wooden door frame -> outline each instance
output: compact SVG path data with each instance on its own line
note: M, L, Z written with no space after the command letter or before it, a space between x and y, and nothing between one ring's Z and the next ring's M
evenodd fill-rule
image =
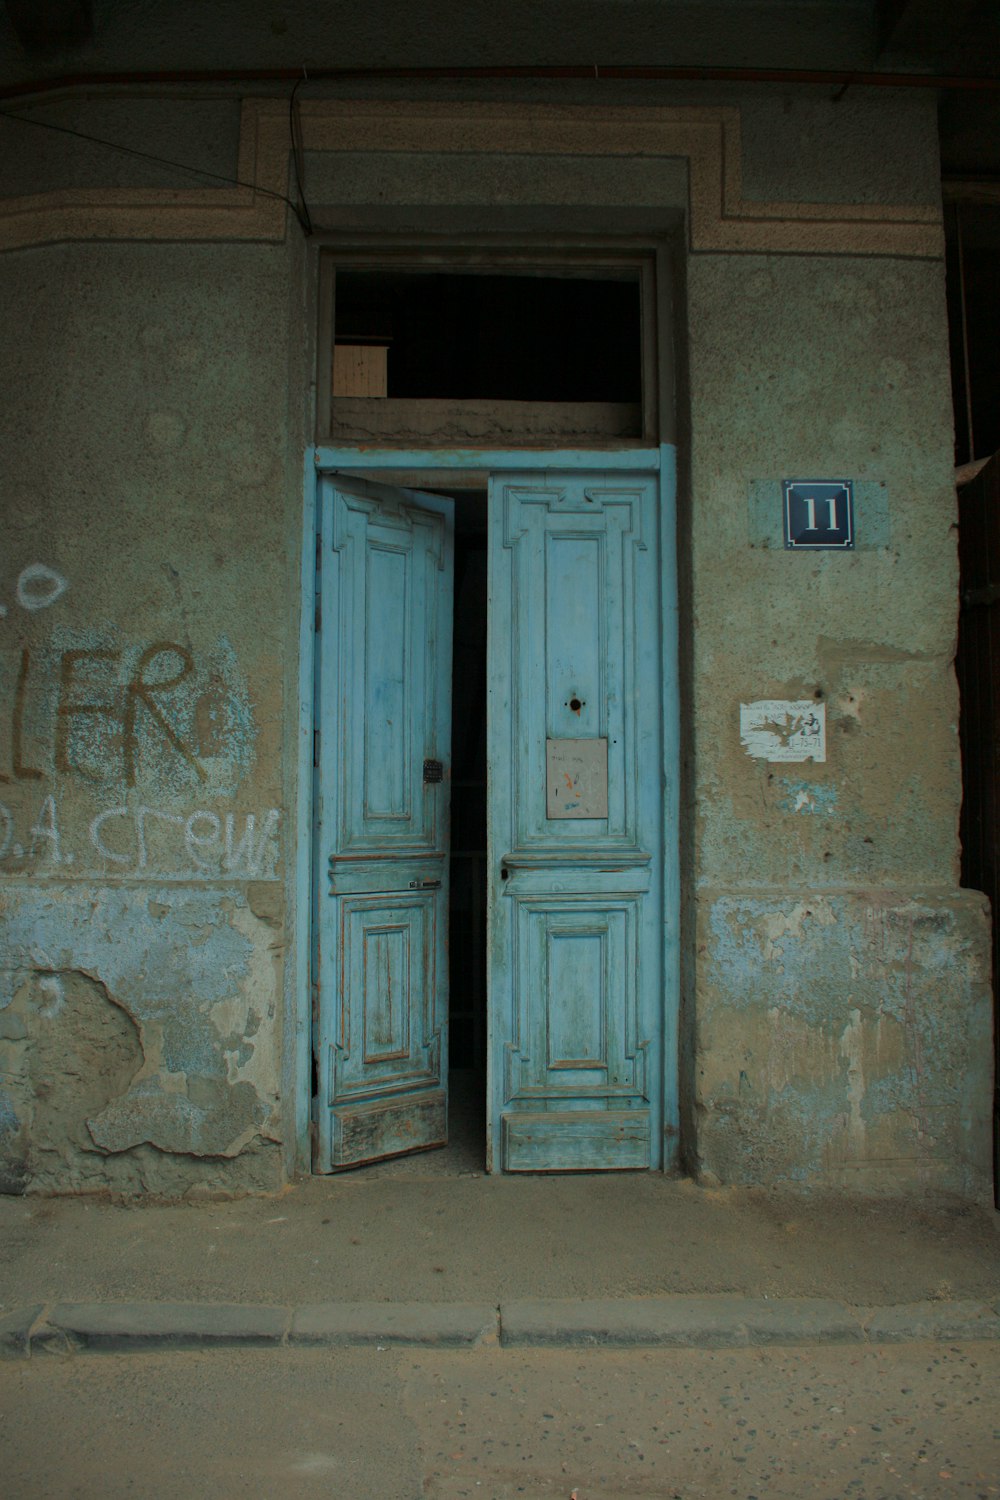
M679 1132L680 896L679 799L680 761L680 715L676 489L676 450L671 444L605 450L428 448L416 450L310 446L305 456L298 686L297 781L294 823L295 850L285 880L293 920L294 945L286 982L287 1018L284 1077L294 1099L296 1172L311 1174L312 1025L313 1009L312 954L314 914L313 738L316 706L315 645L316 542L320 480L332 471L425 490L453 487L486 488L490 474L514 471L597 470L605 473L639 471L658 476L659 502L663 791L663 997L662 1060L664 1171L675 1167Z

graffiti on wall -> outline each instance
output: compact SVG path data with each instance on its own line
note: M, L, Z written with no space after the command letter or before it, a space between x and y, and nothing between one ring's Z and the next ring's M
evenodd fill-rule
M232 798L254 760L257 728L244 677L227 637L197 649L176 639L126 640L115 626L90 629L58 627L45 644L21 644L0 653L0 871L67 876L95 870L119 876L171 875L197 879L272 878L277 856L278 808L220 812L209 804ZM32 563L20 570L14 591L15 603L32 615L52 605L68 590L68 580L44 563Z
M42 563L32 563L23 568L18 576L15 592L16 601L23 609L33 612L43 609L54 603L68 589L68 581L53 569ZM0 601L0 619L8 614L6 605Z
M47 774L72 775L134 789L142 781L144 757L155 769L156 778L208 785L227 767L206 762L232 762L235 770L245 769L250 712L228 643L222 640L201 663L186 645L165 639L129 647L93 644L36 651L25 645L17 652L9 692L9 710L0 730L0 783L40 780Z
M184 814L143 804L117 806L102 810L90 820L83 842L64 835L55 795L43 797L36 814L26 816L21 827L11 808L0 802L0 866L15 867L24 860L33 861L33 873L77 873L77 867L100 863L106 870L121 874L147 875L154 872L161 879L170 871L202 878L273 878L280 811L273 808L261 814L218 813L205 807Z

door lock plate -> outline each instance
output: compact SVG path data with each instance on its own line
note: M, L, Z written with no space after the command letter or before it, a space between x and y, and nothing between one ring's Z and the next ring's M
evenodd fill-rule
M442 782L443 778L443 765L440 760L432 759L426 759L423 763L423 782L426 784L434 784Z

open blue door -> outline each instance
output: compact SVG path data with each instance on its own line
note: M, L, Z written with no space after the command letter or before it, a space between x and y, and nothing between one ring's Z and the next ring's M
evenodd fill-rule
M649 1168L662 1164L663 907L662 888L663 790L657 480L652 474L548 472L495 475L490 490L489 802L490 1114L488 1165L507 1172Z
M314 1166L324 1173L446 1143L447 1136L447 949L453 508L451 500L330 475L322 480L319 561L318 740L316 757L316 888Z

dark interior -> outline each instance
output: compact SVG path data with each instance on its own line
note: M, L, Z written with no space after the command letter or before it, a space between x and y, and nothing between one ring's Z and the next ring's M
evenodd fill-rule
M1000 449L1000 298L997 267L1000 254L1000 204L964 204L949 204L946 214L947 252L947 279L956 465L987 457Z
M619 279L558 276L337 269L335 335L337 342L387 345L388 397L549 402L638 403L641 399L640 287L637 272Z
M470 1096L472 1122L482 1143L485 1117L486 1010L486 694L487 563L486 498L482 493L459 495L456 502L454 606L451 821L451 874L449 915L450 1067L453 1077L454 1100Z

